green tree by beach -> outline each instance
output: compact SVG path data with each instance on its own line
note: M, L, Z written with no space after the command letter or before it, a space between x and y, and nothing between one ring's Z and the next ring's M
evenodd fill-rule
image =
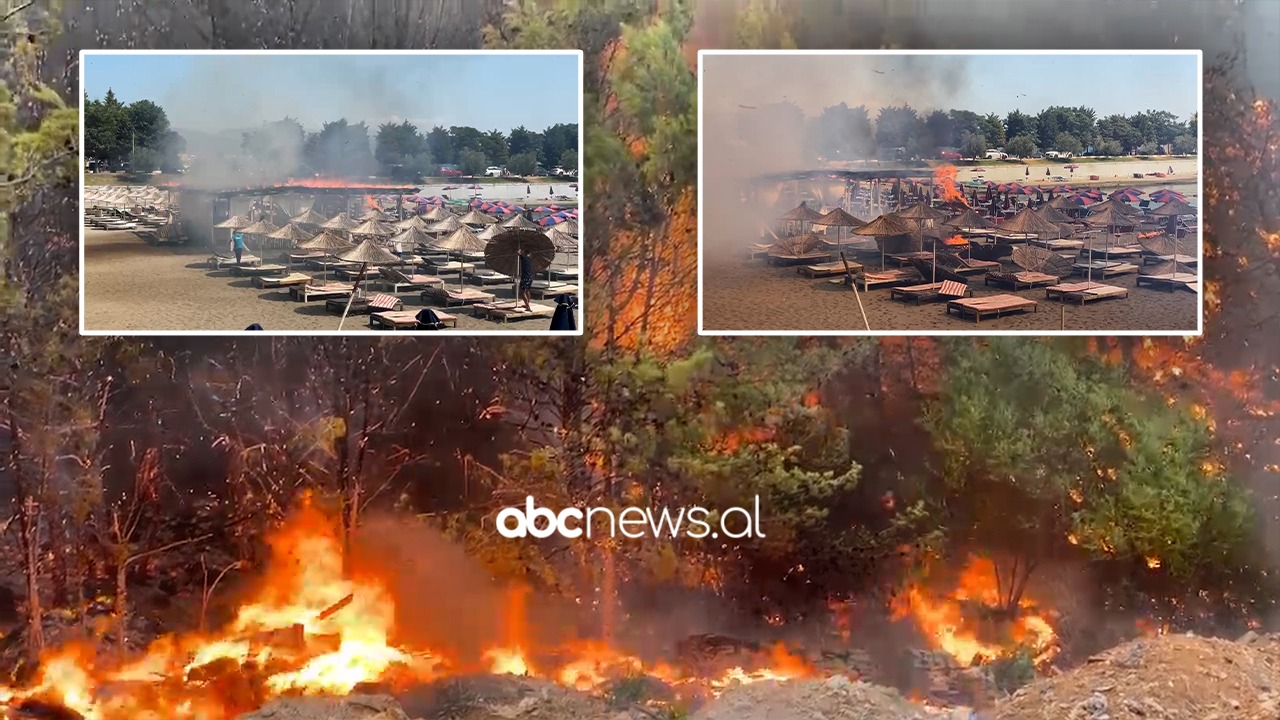
M1028 134L1022 134L1011 139L1006 146L1006 152L1013 157L1022 158L1027 158L1032 156L1037 152L1037 147L1034 138Z
M488 164L488 160L482 152L476 149L467 148L460 153L458 163L459 169L465 175L473 177L483 175Z
M511 157L507 164L507 168L510 173L517 176L526 176L535 174L538 162L537 157L531 152L526 152Z

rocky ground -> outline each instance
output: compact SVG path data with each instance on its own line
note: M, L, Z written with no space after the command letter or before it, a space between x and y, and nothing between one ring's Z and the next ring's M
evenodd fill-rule
M353 696L338 700L306 698L277 701L239 720L673 720L684 718L691 720L1280 720L1280 635L1249 634L1235 642L1180 634L1133 640L1093 657L1081 667L1037 680L996 702L992 709L977 711L964 707L943 708L907 701L895 690L841 676L789 682L761 682L732 687L689 712L680 690L637 679L624 680L599 695L588 695L529 678L482 676L444 681L395 698L384 696Z

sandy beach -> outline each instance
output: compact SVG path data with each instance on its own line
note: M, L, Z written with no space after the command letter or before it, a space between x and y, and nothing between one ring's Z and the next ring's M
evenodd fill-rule
M947 313L945 302L915 304L891 299L888 288L859 292L872 330L935 330L956 332L1011 331L1098 331L1099 335L1111 331L1193 332L1197 327L1198 295L1185 289L1171 291L1136 286L1136 274L1096 280L1129 289L1129 297L1065 305L1065 326L1062 301L1046 300L1044 288L1016 291L984 285L981 275L969 280L975 297L1012 293L1039 302L1036 311L983 319L979 323ZM799 275L794 267L775 267L743 257L714 259L705 266L702 294L703 329L710 331L866 331L854 293L847 287ZM868 267L879 268L878 259L867 258Z
M287 291L257 289L249 278L232 277L227 270L213 271L204 264L211 253L203 249L150 246L131 232L86 229L84 233L84 330L120 332L179 331L240 331L257 322L267 330L337 331L340 316L326 311L324 301L302 303L292 300ZM505 323L473 317L469 309L454 307L446 311L459 319L457 331L502 330L517 333L549 330L550 318L537 318ZM342 330L369 331L367 316L349 316ZM417 292L400 293L406 311L426 307ZM512 298L512 287L489 286L486 290L501 299ZM533 300L554 307L554 300Z

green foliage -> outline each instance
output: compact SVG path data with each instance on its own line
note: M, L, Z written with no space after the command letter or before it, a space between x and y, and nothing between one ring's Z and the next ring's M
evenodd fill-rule
M734 46L743 49L793 49L797 47L790 28L787 16L775 5L769 8L763 0L750 0L737 17L734 36Z
M1221 476L1212 454L1212 438L1200 420L1133 385L1119 367L1111 367L1064 344L1001 337L981 343L948 342L948 371L937 400L924 420L932 434L952 506L966 508L974 539L1034 558L1054 548L1064 547L1069 534L1083 548L1105 558L1159 559L1174 575L1185 578L1243 556L1250 520L1246 494Z
M460 154L458 166L463 174L469 176L479 176L484 174L485 170L488 165L488 161L484 154L479 150L467 149Z
M1054 142L1054 148L1061 152L1066 152L1073 155L1077 155L1083 152L1084 146L1082 142L1074 135L1070 133L1064 132L1058 134Z
M563 152L560 157L558 162L559 166L567 172L576 173L578 169L578 153L576 149L571 148Z
M985 137L979 133L973 132L966 132L960 139L960 146L962 155L967 158L979 158L983 157L988 148Z
M527 176L535 173L537 166L537 157L531 153L522 153L517 155L510 157L507 164L507 169L511 174L519 176Z
M1024 158L1031 157L1037 151L1034 138L1029 135L1026 134L1015 137L1009 141L1006 147L1006 152L1013 157Z
M997 688L1006 693L1012 693L1036 679L1035 652L1023 646L1014 651L991 662L989 668Z

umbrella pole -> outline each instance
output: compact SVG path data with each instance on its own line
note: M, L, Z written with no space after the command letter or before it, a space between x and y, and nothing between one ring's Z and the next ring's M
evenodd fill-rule
M367 263L362 263L360 271L357 276L341 319L338 330L341 331L348 315L350 308L359 289L360 283L364 276L367 267Z
M853 290L860 313L864 321L864 326L867 331L871 330L867 316L858 290L856 286L856 280L851 273L847 258L842 250L840 255L845 267L846 273L850 286Z
M932 271L932 276L931 283L936 283L936 271L937 249L937 241L935 240L933 244Z

